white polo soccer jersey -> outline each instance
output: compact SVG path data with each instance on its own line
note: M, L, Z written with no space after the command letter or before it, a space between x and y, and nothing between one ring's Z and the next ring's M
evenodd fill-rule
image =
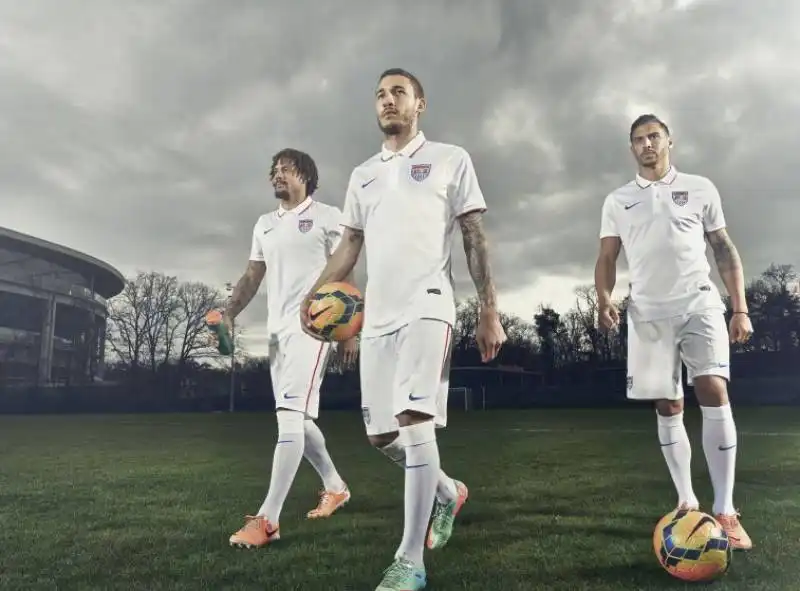
M279 335L291 330L300 330L299 310L303 298L313 286L326 264L329 257L340 241L342 232L341 211L337 208L308 198L294 209L288 211L281 208L261 216L254 226L250 261L265 261L268 310L268 332L273 335Z
M710 278L710 267L706 254L705 234L726 227L720 196L714 184L703 176L681 173L672 166L662 179L652 182L638 175L635 180L617 189L607 196L603 205L600 237L620 237L629 264L631 311L641 321L662 319L710 309L725 309L720 294Z
M363 336L368 338L388 334L419 318L431 318L455 324L454 286L451 271L451 249L458 216L473 211L485 211L486 204L469 154L462 147L428 141L421 131L409 144L397 153L385 149L354 169L350 179L343 211L344 225L364 232L368 275L366 291Z

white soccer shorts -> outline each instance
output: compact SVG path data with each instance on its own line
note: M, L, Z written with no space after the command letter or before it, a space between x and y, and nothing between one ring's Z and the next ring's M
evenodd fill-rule
M269 350L270 371L276 409L294 410L305 413L308 418L318 419L320 390L331 349L330 343L320 342L299 330L272 337Z
M652 321L636 321L628 315L628 349L627 398L635 400L677 400L683 397L681 362L686 365L689 385L696 376L715 375L730 380L730 355L728 331L723 312L715 310Z
M432 416L438 428L446 427L452 335L452 327L447 322L431 319L416 320L392 333L372 338L362 338L360 350L360 369L362 412L367 434L371 436L395 432L400 428L396 416L405 411L413 411Z

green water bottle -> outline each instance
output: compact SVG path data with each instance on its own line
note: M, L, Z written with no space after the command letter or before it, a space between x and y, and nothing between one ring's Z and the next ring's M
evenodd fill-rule
M223 321L222 313L216 310L212 310L207 313L206 318L206 324L211 332L216 335L218 344L217 349L221 355L232 355L234 347L231 332L227 326Z

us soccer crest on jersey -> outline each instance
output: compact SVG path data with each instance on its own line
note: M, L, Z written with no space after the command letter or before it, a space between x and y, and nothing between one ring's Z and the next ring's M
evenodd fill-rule
M412 179L418 182L422 182L429 176L431 169L431 164L412 164L410 168L410 174Z
M675 205L682 207L688 203L688 191L672 191L672 200Z

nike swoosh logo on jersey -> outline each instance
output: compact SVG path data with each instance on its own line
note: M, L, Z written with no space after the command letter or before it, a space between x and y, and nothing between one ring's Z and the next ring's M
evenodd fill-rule
M310 314L310 318L312 321L315 320L322 314L331 308L333 306L329 306L325 308L314 313Z
M366 188L369 185L376 180L377 177L375 177L362 184L362 188Z
M642 202L637 202L629 205L625 205L623 209L628 210L632 208L641 203Z
M272 231L275 228L268 228L263 231L264 236L265 235Z

